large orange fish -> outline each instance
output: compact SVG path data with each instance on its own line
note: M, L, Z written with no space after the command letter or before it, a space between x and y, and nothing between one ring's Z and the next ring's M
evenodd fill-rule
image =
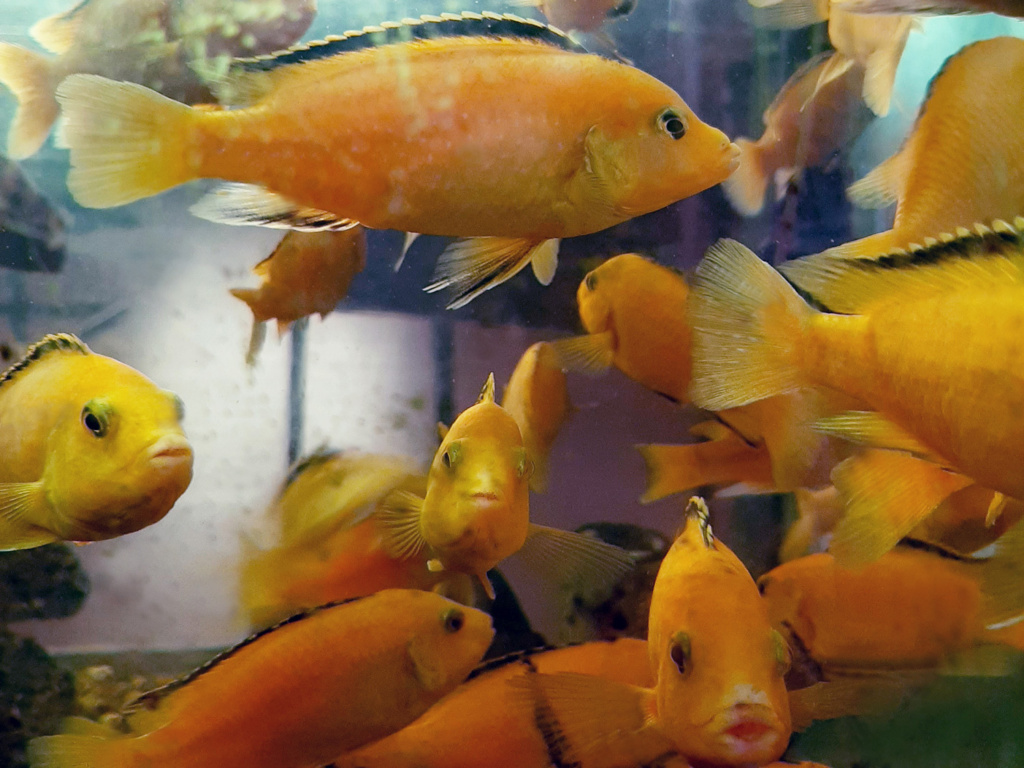
M592 675L629 685L652 686L654 679L649 668L645 641L627 638L609 642L593 642L571 647L516 655L482 667L478 674L455 690L413 723L390 736L335 760L336 768L539 768L562 764L554 714L539 706L521 706L519 700L510 694L508 681L541 672L548 674L564 672Z
M531 491L540 492L546 491L548 474L548 455L561 427L571 413L565 374L560 367L558 356L548 342L538 342L526 350L511 374L503 396L502 407L514 418L520 429L524 443L534 468L530 481Z
M522 554L560 582L575 573L601 581L618 578L633 565L630 556L623 550L586 536L531 523L529 517L529 479L533 469L517 423L494 399L493 373L487 380L476 403L459 415L445 434L429 469L425 496L399 490L388 495L375 515L385 536L385 547L398 558L427 556L429 570L467 574L478 578L490 597L495 596L485 573L500 561L526 547Z
M454 288L458 307L530 264L544 284L554 275L559 238L591 233L694 194L723 180L735 169L737 149L722 132L701 122L671 88L631 66L583 53L557 30L513 16L467 13L385 24L265 58L242 62L219 96L241 109L201 110L184 107L140 86L81 75L67 78L57 91L66 119L61 139L71 150L70 191L83 206L106 207L128 203L200 177L244 182L196 207L199 215L224 222L324 228L352 218L369 227L480 239L459 242L442 256L433 289Z
M819 87L820 76L839 53L827 52L814 57L798 68L782 87L763 115L765 130L756 142L742 137L735 140L740 152L740 167L723 184L723 190L734 208L745 216L754 216L762 210L768 185L773 181L778 185L780 172L791 177L806 168L824 165L837 152L848 146L865 126L869 111L862 106L860 96L864 75L862 67L852 66Z
M414 590L386 590L364 598L315 610L257 635L180 681L143 698L141 709L128 719L132 732L107 738L73 734L37 738L28 745L31 766L117 768L134 765L186 768L316 768L347 751L388 735L409 723L457 686L480 660L494 635L488 615L459 605L433 593Z
M69 334L48 335L28 349L24 357L0 376L0 550L28 548L55 541L96 541L127 534L157 522L166 515L191 482L193 453L180 424L184 412L180 399L125 364L92 352L84 343Z
M815 428L869 447L907 452L936 464L936 474L946 469L1007 496L1024 500L1024 390L1020 378L1021 343L1017 329L1024 321L1024 275L1021 270L1024 235L1003 221L958 239L950 238L923 249L880 259L853 262L861 272L860 294L850 293L850 303L856 306L859 294L876 303L863 314L839 315L819 312L808 305L780 274L739 243L723 240L710 249L698 269L692 316L694 324L694 375L691 393L696 403L712 409L735 407L807 387L840 391L864 403L861 409L817 419ZM893 494L907 486L897 460L875 466L873 480ZM927 510L957 488L949 487Z
M674 754L700 765L762 765L780 758L792 733L789 703L784 677L789 668L789 652L784 638L770 625L767 608L745 566L712 535L704 502L693 498L688 506L686 524L663 561L654 587L648 632L648 654L656 682L654 689L618 684L595 677L568 674L527 676L509 683L519 691L532 691L535 703L549 707L565 745L567 760L589 765L636 765Z
M862 311L865 299L859 296L857 310L851 309L848 280L858 280L859 268L846 269L845 260L881 256L925 243L947 233L997 219L1012 220L1024 212L1024 100L1007 96L1004 84L1021 82L1024 77L1024 39L1001 37L973 43L950 57L932 81L914 127L900 151L852 186L848 192L857 204L876 208L897 203L892 229L829 249L818 255L790 262L781 268L788 279L836 312Z
M862 672L937 670L979 645L1012 640L1013 634L997 626L1024 613L1022 544L1024 532L1018 525L996 543L996 554L988 560L961 557L935 547L909 541L862 568L844 569L831 554L819 553L786 562L761 577L758 582L774 625L787 636L792 646L819 665L826 680Z

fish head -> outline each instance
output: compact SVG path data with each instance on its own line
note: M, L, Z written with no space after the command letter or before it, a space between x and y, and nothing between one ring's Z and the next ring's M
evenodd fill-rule
M663 561L653 590L649 628L649 652L656 675L657 716L665 734L675 742L680 752L692 760L717 764L764 764L776 760L786 748L792 730L785 678L790 662L789 649L783 637L770 625L766 608L749 573L734 554L691 517Z
M494 636L491 617L486 613L450 600L434 593L411 590L399 590L408 594L407 601L417 612L417 630L408 644L407 650L415 677L421 689L440 696L453 689L465 679L482 658Z
M57 514L57 526L67 530L57 531L70 540L98 540L132 532L160 520L187 488L192 478L193 450L180 425L184 415L182 401L174 393L161 389L139 372L115 360L97 355L80 358L83 368L67 390L68 401L60 420L49 436L47 461L43 479L47 494Z
M426 542L440 553L440 558L448 569L471 573L482 573L521 547L525 540L529 524L528 489L533 467L517 424L507 411L492 401L482 401L466 410L456 419L437 452L429 470L427 491L421 518L421 531Z
M606 201L624 217L633 217L659 209L724 181L739 166L739 148L721 131L701 121L678 95L662 84L655 81L644 88L645 96L631 99L615 115L592 127L585 140L587 165L596 179L596 186L605 191Z

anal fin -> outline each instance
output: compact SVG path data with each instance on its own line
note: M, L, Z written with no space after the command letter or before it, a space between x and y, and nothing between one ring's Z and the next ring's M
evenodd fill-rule
M308 231L343 231L357 226L358 222L342 217L330 212L296 203L284 196L257 185L237 183L226 183L217 188L191 207L190 211L196 216L213 222L230 225L258 225L272 228Z

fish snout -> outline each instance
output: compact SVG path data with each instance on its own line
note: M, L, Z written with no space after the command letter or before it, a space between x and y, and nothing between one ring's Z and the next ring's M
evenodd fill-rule
M150 466L161 468L170 468L186 462L191 465L193 458L193 453L191 445L187 438L182 434L167 434L158 439L145 451L145 459Z
M739 147L736 143L732 142L726 137L724 137L723 148L723 154L726 155L726 160L730 174L736 171L740 165L741 151Z
M731 742L740 747L758 748L777 739L784 726L775 711L767 704L742 702L732 706L718 718L717 730Z

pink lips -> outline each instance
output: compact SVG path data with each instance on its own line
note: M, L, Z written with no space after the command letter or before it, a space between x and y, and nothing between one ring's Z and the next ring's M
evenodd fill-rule
M147 451L147 457L150 464L158 466L166 466L186 461L192 462L192 447L183 435L173 434L163 436L151 445Z
M725 733L741 741L758 741L773 732L773 728L761 720L753 719L741 720L725 730Z

